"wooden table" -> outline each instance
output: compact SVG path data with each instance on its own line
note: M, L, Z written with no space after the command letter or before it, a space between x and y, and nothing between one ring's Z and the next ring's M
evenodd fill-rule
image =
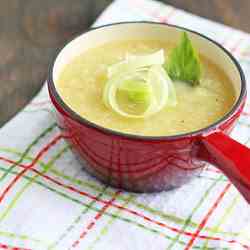
M0 93L0 126L2 125L24 106L37 92L40 88L46 76L48 65L56 48L62 45L65 40L89 27L93 22L97 16L112 0L44 0L40 1L28 0L23 1L17 0L1 0L0 17L0 84L1 88ZM194 13L244 30L250 32L249 17L250 1L242 0L163 0L167 3Z

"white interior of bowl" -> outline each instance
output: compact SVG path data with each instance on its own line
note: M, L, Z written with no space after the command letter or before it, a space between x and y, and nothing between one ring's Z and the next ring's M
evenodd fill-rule
M61 51L56 59L53 69L53 80L55 85L60 74L64 67L77 56L87 50L109 42L120 40L160 40L175 43L179 40L182 29L169 26L150 23L129 23L125 24L108 26L93 30L90 31L81 35L66 45ZM190 36L194 45L200 53L209 59L223 70L234 85L237 98L239 97L241 89L241 79L240 74L236 66L230 57L219 47L207 39L195 33L189 32L189 36Z

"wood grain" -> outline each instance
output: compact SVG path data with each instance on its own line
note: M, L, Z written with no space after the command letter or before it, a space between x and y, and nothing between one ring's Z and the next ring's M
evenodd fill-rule
M51 60L56 49L62 45L66 40L90 26L103 9L112 1L110 0L45 0L41 1L29 0L22 1L18 0L0 0L1 7L0 12L0 84L1 88L0 95L0 126L2 125L24 106L38 91L46 77L48 65ZM242 0L204 0L200 1L196 0L165 0L164 2L186 10L191 12L244 30L250 32L249 17L250 1Z

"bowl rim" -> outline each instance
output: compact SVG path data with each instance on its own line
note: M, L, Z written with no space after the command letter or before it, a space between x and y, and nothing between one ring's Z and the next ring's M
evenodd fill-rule
M95 27L91 27L65 42L60 48L56 50L55 55L52 57L53 59L49 66L48 73L47 83L49 92L53 104L54 102L52 95L61 108L74 120L78 122L82 125L90 127L95 129L103 133L113 136L117 136L125 139L144 140L144 141L175 140L184 139L188 137L193 137L202 136L205 134L209 134L217 130L221 125L225 123L236 114L244 100L246 96L246 80L245 75L239 63L235 57L229 51L216 41L201 33L182 26L171 24L149 21L130 21L126 22L119 22L108 24L103 25ZM208 126L201 129L186 133L179 134L175 135L165 136L148 136L133 134L126 133L106 128L95 123L89 120L84 118L78 114L65 103L61 97L56 89L55 84L53 80L53 70L56 60L58 56L65 47L71 42L81 36L85 34L94 30L99 30L104 28L109 27L120 25L126 25L129 24L151 24L155 25L166 26L178 29L192 33L204 38L208 41L212 43L219 48L230 58L232 62L236 67L240 77L241 81L241 87L240 94L237 100L228 113L227 113L217 121Z

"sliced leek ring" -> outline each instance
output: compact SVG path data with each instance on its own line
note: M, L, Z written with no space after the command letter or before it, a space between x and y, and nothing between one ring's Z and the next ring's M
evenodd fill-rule
M177 100L174 86L172 81L163 67L164 61L164 50L159 50L159 51L149 55L138 56L132 55L127 55L125 60L109 67L108 70L108 79L103 92L103 100L106 106L112 109L117 113L122 116L130 118L146 118L160 111L166 106L174 106L177 104ZM119 90L126 91L130 97L131 101L135 102L143 102L147 97L148 102L147 106L143 113L137 114L131 114L123 110L118 103L117 98L117 94Z

